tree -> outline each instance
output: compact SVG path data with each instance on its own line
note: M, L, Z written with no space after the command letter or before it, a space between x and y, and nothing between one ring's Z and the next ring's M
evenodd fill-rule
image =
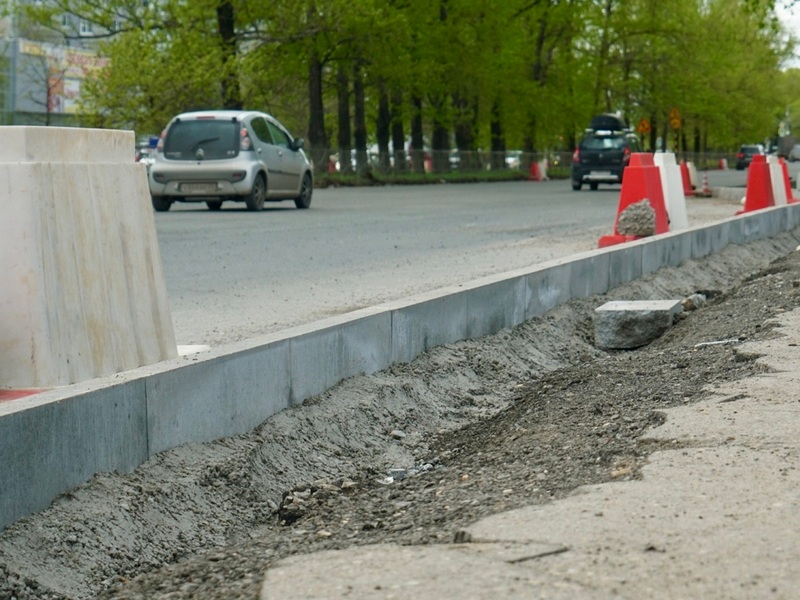
M396 166L402 166L407 131L410 135L415 169L420 169L427 139L437 151L437 166L447 169L446 152L454 143L466 158L479 148L493 148L501 158L505 148L545 149L555 146L572 146L592 115L604 111L622 111L632 124L645 117L652 123L651 148L658 138L673 141L668 116L673 108L681 112L682 149L725 148L770 135L791 101L775 91L782 64L794 41L776 26L772 0L511 0L501 3L488 0L278 0L264 4L239 0L156 0L147 4L132 0L55 0L25 10L30 31L55 31L62 11L92 23L100 50L109 56L111 65L85 88L84 107L86 122L156 132L174 114L194 107L250 107L276 113L293 131L307 132L307 147L318 171L326 167L332 139L342 152L356 147L359 165L366 165L366 148L375 141L384 166L393 150Z

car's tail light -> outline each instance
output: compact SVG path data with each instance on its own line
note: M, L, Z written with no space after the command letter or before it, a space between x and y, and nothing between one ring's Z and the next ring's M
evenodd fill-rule
M230 178L231 182L238 182L244 180L246 176L246 171L237 171L232 173Z
M153 172L152 176L155 181L159 183L166 183L166 175L162 173Z
M242 128L240 133L241 137L240 142L240 151L246 151L251 150L253 146L250 138L246 129Z
M744 158L744 153L740 152L737 155L737 159L741 159Z
M573 162L578 163L580 160L580 150L577 148L576 148L573 154L572 158Z

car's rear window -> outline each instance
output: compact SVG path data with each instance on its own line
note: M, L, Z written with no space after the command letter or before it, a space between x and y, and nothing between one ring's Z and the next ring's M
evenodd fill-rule
M239 125L235 120L204 119L176 120L169 129L164 142L164 156L169 159L178 160L209 160L231 158L235 157L239 150Z
M597 150L620 149L624 149L624 138L620 136L586 136L581 143L581 148L585 150Z
M761 149L757 146L743 146L741 151L746 154L759 154Z

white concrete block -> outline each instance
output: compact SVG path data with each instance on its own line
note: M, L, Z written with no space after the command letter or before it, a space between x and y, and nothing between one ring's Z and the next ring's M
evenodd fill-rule
M768 155L767 158L774 202L776 206L783 206L787 204L787 198L786 189L783 177L783 171L777 157L773 155Z
M0 269L3 285L0 295L0 388L46 388L70 384L134 368L178 356L144 167L133 161L134 132L69 128L29 127L0 127L0 197L6 217L0 221Z
M0 163L28 162L61 163L87 162L96 163L114 163L133 162L133 155L135 148L135 138L133 132L74 128L17 126L19 127L2 127L2 143L0 147Z
M662 188L669 220L670 231L676 231L688 228L688 217L681 173L674 154L670 152L659 152L654 155L654 163L659 169L661 176Z

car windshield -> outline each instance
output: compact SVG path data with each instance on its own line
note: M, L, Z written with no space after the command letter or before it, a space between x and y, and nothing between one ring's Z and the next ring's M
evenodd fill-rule
M745 154L760 154L760 148L757 146L743 146L741 151Z
M207 160L233 158L239 153L239 125L235 120L201 119L195 120L176 120L169 129L164 144L164 156L169 159L180 160Z
M620 136L592 136L584 138L581 144L581 147L586 150L598 150L619 149L623 149L624 145L624 139Z

